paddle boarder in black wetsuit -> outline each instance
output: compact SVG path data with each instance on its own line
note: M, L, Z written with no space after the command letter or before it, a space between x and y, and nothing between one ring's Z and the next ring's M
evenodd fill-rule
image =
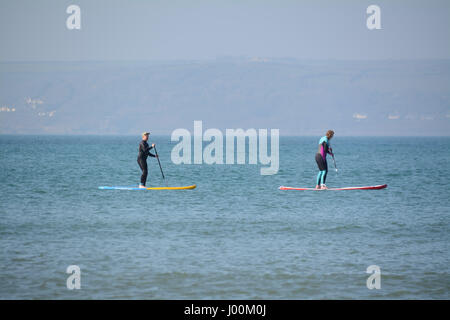
M156 146L153 143L150 147L147 142L150 134L149 132L144 132L142 135L142 140L139 145L139 151L137 161L142 171L142 173L139 187L142 188L146 188L145 184L146 184L147 177L148 173L147 164L147 156L156 157L158 156L151 153L150 154L150 150Z

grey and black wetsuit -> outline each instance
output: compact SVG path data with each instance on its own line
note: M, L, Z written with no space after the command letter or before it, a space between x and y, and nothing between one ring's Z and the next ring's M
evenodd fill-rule
M139 145L139 151L137 161L142 171L141 179L140 181L141 185L145 186L147 178L148 173L147 162L147 158L148 156L155 157L155 155L149 152L153 147L149 146L147 142L143 140L142 140Z

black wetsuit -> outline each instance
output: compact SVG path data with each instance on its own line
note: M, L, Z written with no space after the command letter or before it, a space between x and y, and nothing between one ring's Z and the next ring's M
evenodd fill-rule
M149 152L153 147L149 146L147 142L143 140L142 140L139 145L139 151L137 161L142 171L141 179L140 181L141 185L145 186L147 178L148 173L147 164L147 158L148 156L155 157L155 155Z

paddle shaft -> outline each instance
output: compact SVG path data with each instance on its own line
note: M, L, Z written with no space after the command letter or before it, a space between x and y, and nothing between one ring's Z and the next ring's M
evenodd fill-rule
M335 157L334 158L334 153L330 154L332 155L332 157L334 165L336 172L338 171L336 164Z
M155 151L156 158L157 158L161 173L164 180L165 180L165 178L162 168L159 158L156 148L157 147L154 147Z

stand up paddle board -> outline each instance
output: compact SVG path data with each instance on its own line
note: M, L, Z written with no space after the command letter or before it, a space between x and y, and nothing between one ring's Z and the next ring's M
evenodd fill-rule
M355 187L333 188L324 189L306 188L300 188L290 187L280 186L279 189L282 190L291 190L310 191L325 191L327 190L332 191L351 190L376 190L383 189L387 187L387 183L382 185L371 186Z
M99 189L104 190L180 190L195 189L197 185L193 184L195 185L176 187L154 187L142 188L131 186L102 186L98 187Z

